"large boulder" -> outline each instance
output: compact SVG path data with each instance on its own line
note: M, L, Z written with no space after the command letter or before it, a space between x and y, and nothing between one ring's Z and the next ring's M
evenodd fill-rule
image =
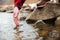
M28 16L26 19L27 20L45 20L49 19L60 16L60 3L49 3L49 2L44 5L46 6L41 6L38 8L37 8L29 15Z

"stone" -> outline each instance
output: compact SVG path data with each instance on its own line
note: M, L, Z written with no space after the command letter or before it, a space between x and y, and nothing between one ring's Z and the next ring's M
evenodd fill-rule
M13 10L10 10L8 11L5 12L12 13L13 13Z
M21 17L20 20L21 21L26 19L26 17Z
M26 21L29 20L45 20L54 18L60 16L60 3L52 3L48 2L44 5L46 6L39 6L39 7L34 9L34 10L31 14L27 16Z
M20 11L23 12L28 13L33 11L34 10L30 7L32 6L27 5L23 5L23 6Z
M14 9L13 5L5 5L1 7L0 12L4 12L9 11Z
M49 37L54 38L58 38L60 34L59 33L57 30L53 30L49 33Z

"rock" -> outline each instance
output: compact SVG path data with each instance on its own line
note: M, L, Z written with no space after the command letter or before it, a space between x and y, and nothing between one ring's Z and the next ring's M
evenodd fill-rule
M50 26L55 26L55 22L57 19L57 17L49 19L46 20L43 20L44 23L49 25Z
M13 5L9 5L6 7L6 11L13 10L14 8L14 6Z
M13 13L13 10L10 10L8 11L5 12L12 13Z
M4 12L9 11L14 9L14 6L12 5L6 5L2 6L2 8L0 10L0 12Z
M53 30L49 33L49 37L54 38L58 38L60 34L59 33L57 30Z
M48 36L48 31L46 30L41 30L37 31L39 35L40 36L44 37Z
M58 31L56 30L51 30L53 31L49 32L49 34L47 38L49 40L59 40L60 39L60 35Z
M49 25L44 23L43 21L38 21L40 22L36 22L34 25L34 28L38 28L40 30L49 30L47 31L53 30L51 29L55 27L49 26Z
M40 22L40 20L36 22L34 26L36 28L43 29L43 25L45 25L45 23L41 20Z
M37 20L30 20L30 19L25 21L29 24L33 24L37 22Z
M6 10L1 9L0 12L6 12Z
M26 17L21 17L20 20L21 21L26 19Z
M40 9L36 8L26 19L26 20L30 19L35 20L45 20L50 19L55 17L60 16L60 3L46 3L45 7L40 7Z
M59 37L57 38L56 39L56 40L60 40L60 37Z
M22 9L19 11L28 13L33 11L34 10L30 8L32 7L28 5L23 5Z
M50 27L50 26L54 26L55 27L55 22L58 16L60 16L60 6L59 6L60 4L59 3L47 3L45 6L41 6L35 9L34 10L31 14L27 16L26 21L28 24L33 24L36 23L34 27L36 27L40 29L43 28L43 29L46 29L45 26L47 26L48 27L47 30L51 30L52 27ZM42 22L38 22L38 23L36 23L38 20L43 20L44 23L42 24ZM45 24L44 24L45 23ZM49 25L49 26L48 26Z
M30 9L32 8L28 5L23 5L23 6L20 11L20 20L25 20L28 15L32 12L33 12L34 9Z
M27 15L30 15L28 13L20 12L19 15L19 17L21 21L26 19Z
M32 9L31 8L29 5L23 5L23 6L20 11L20 20L25 20L28 15L34 10Z
M49 10L53 12L55 16L56 17L60 16L60 3L47 3L47 5L45 6L47 6Z
M1 8L0 11L1 12L6 12L5 8Z

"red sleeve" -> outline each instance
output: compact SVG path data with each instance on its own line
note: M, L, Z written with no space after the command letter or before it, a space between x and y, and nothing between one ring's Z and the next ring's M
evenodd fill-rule
M26 1L24 0L14 0L14 7L18 7L18 9L21 9L23 5L23 3Z

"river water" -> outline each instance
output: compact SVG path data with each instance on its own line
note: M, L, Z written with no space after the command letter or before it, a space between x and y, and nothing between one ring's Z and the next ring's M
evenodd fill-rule
M13 19L13 14L12 13L0 12L0 40L19 40L23 39L21 40L39 40L35 38L38 37L38 34L34 28L30 25L25 22L27 21L20 21L20 25L21 24L23 25L18 28L20 29L14 30L15 25ZM20 39L20 38L21 38L21 39Z
M0 12L0 40L41 40L39 39L43 40L43 37L39 37L39 35L36 31L36 29L34 29L34 27L28 24L27 24L25 20L24 21L20 21L19 24L22 26L18 26L20 27L15 30L14 29L15 25L13 19L13 14L12 13ZM57 33L60 33L60 17L58 18L57 19L55 26L57 27L54 27L53 32L55 30L59 32ZM18 16L21 17L22 17L22 15ZM51 40L51 38L48 39ZM40 31L39 30L39 32L40 32ZM60 35L60 34L59 34L59 35Z

